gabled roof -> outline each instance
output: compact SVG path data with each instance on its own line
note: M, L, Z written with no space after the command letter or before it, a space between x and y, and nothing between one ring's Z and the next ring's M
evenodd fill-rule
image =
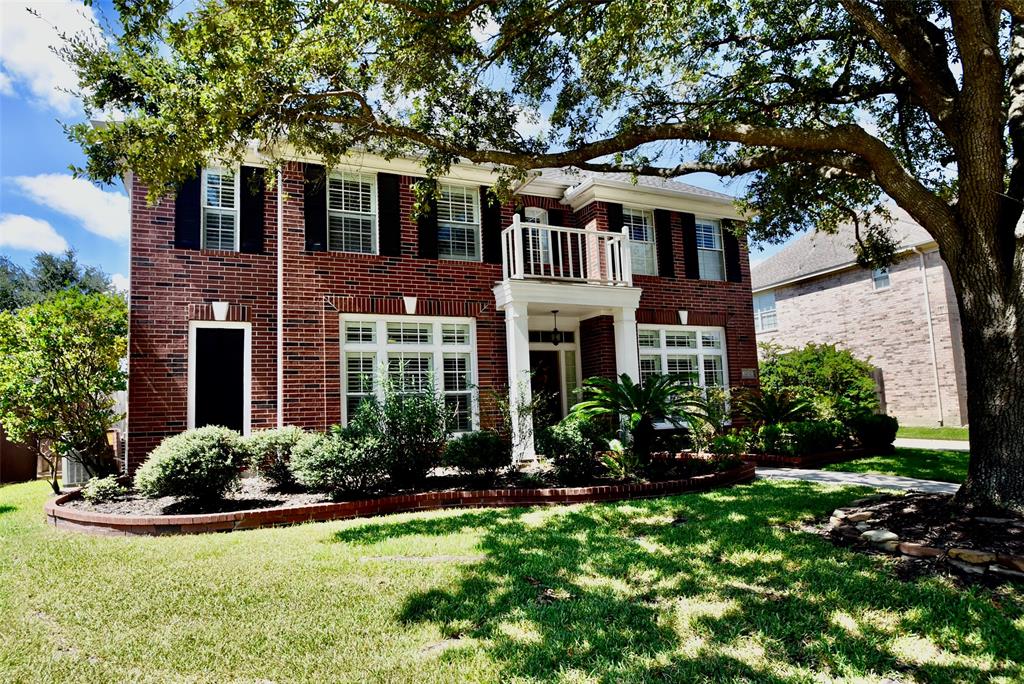
M840 225L836 234L812 232L797 238L782 250L753 267L751 273L752 289L756 291L777 285L802 280L824 273L855 265L856 261L853 246L856 242L854 226L851 222ZM901 251L930 243L935 240L901 208L890 205L889 210L893 220L890 229Z

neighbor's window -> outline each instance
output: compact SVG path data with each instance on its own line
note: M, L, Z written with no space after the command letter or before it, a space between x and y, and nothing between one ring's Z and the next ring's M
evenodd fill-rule
M726 386L726 353L724 330L720 328L706 328L679 326L645 326L638 328L638 341L640 348L640 370L641 380L660 374L677 375L687 382L704 386Z
M724 254L721 224L716 221L698 218L695 223L698 253L699 278L709 280L725 280L725 273Z
M774 291L770 291L754 295L753 301L755 328L755 332L764 332L777 330L777 320L775 296Z
M653 213L649 211L629 208L623 208L623 220L624 228L629 237L630 243L632 270L634 274L643 275L657 275L656 246L653 219Z
M238 213L238 178L236 174L226 169L210 168L204 170L202 176L202 248L216 250L239 251Z
M440 189L440 196L437 201L438 221L438 258L472 261L480 261L480 233L481 225L479 188L443 185Z
M370 254L377 254L376 192L374 176L347 172L331 173L328 179L327 193L328 209L328 224L327 237L329 250Z
M880 268L873 271L872 276L873 286L875 290L881 290L888 289L891 284L889 270L888 268Z
M354 315L341 321L343 348L343 422L351 419L360 401L380 395L383 390L380 380L386 377L396 391L411 393L431 391L441 394L453 418L456 432L474 429L477 398L474 385L475 345L471 322L466 319L415 319Z

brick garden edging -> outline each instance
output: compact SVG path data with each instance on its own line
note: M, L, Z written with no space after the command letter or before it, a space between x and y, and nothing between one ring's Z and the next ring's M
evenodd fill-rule
M746 463L730 470L673 481L637 484L545 489L507 489L428 492L338 503L321 503L302 506L271 508L208 514L156 516L130 516L91 512L60 505L81 495L78 489L52 499L44 507L47 522L60 529L116 536L187 534L220 532L380 515L394 513L464 507L496 507L554 505L647 498L711 489L751 481L755 475L755 464Z
M752 453L744 454L743 458L758 465L773 467L811 468L825 465L853 460L867 456L870 456L894 452L891 446L887 449L872 449L858 448L838 449L799 456L788 456L776 454L762 454Z

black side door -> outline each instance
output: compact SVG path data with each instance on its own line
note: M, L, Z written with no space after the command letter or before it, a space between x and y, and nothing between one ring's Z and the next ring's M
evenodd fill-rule
M244 424L244 330L237 328L196 328L195 371L195 427L210 425L219 425L242 432Z

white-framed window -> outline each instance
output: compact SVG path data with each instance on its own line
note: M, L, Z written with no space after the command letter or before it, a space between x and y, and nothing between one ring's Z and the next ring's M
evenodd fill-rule
M695 223L697 243L699 271L699 278L707 280L725 280L725 270L724 251L721 225L719 221L707 219L697 218Z
M527 227L525 231L526 241L527 259L540 268L540 272L544 273L543 269L551 263L551 232L545 228L533 228ZM549 215L547 210L539 207L524 207L522 222L528 224L548 225Z
M886 267L873 270L872 275L873 290L884 290L890 288L891 284L889 269Z
M629 237L630 242L632 273L640 275L657 275L657 264L655 234L653 216L652 211L623 207L623 226Z
M753 295L753 300L755 331L759 333L777 330L777 321L776 304L774 290Z
M440 195L437 201L438 223L438 258L468 261L479 261L481 257L480 242L481 224L479 188L450 185L440 186Z
M432 390L442 395L454 421L454 430L461 433L478 427L477 369L476 358L475 323L472 319L354 314L344 314L340 318L342 345L342 422L346 423L352 418L359 403L367 397L381 397L383 389L382 379L387 378L396 391L415 393Z
M549 215L546 209L539 207L525 207L523 211L523 217L522 221L525 223L541 224L546 225L549 223Z
M690 383L702 386L727 386L727 354L724 329L719 327L671 326L662 326L641 324L638 328L639 359L641 380L659 374L678 375Z
M327 245L329 250L334 251L377 254L376 175L342 171L329 174L327 186Z
M233 251L239 251L239 175L232 170L221 168L207 168L202 171L201 193L202 215L201 248L205 249Z

